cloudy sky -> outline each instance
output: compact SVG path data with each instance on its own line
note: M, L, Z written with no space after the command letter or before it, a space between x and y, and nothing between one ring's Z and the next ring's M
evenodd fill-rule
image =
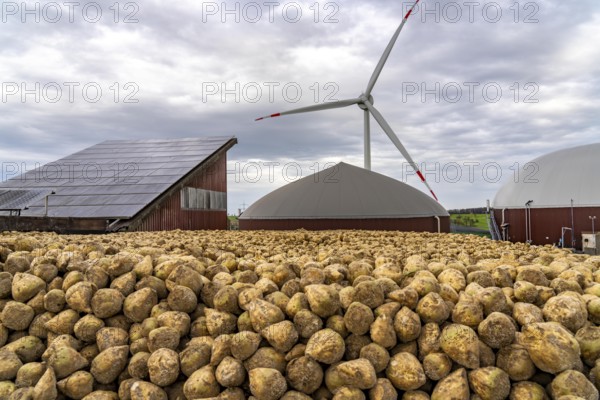
M84 2L2 2L0 37L1 118L0 123L2 177L49 162L104 140L235 135L240 143L229 152L229 212L234 212L278 187L340 161L363 166L363 114L356 106L255 122L258 116L329 101L356 97L364 90L380 55L412 2L384 1L290 1L268 2L200 1ZM600 134L600 8L598 0L562 1L556 0L471 2L438 0L421 3L402 32L373 92L375 103L423 171L446 208L483 206L504 182L524 178L518 169L537 156L566 147L596 142ZM372 121L372 169L424 190L421 183L380 128Z

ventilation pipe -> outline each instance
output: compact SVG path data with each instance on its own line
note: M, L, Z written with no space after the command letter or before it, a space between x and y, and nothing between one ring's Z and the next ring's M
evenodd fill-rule
M502 221L501 225L502 231L502 238L505 242L507 240L507 236L506 232L507 228L507 224L505 218L505 214L506 208L503 208L502 211Z
M571 199L571 217L572 223L571 228L572 242L571 247L574 248L576 247L576 242L574 224L574 201L575 200Z
M534 200L530 200L525 203L525 219L526 239L526 243L530 243L532 242L531 225L531 204Z
M49 194L45 196L45 208L44 217L47 217L48 215L49 200L49 196L52 195L56 194L56 193L53 189Z

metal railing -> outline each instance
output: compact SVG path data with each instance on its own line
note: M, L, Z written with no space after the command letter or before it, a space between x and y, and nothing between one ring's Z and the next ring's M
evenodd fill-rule
M0 208L0 212L8 212L9 214L9 216L20 216L22 211L21 209L7 208L2 208L1 210Z

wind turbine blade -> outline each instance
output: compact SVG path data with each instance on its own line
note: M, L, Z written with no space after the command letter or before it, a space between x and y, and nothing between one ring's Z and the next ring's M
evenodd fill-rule
M413 5L404 17L402 21L394 34L391 39L383 54L376 67L371 77L364 95L368 98L376 83L388 58L400 33L411 14L413 10L420 0L416 0Z
M393 130L381 114L370 102L366 101L364 103L375 119L390 139L408 162L414 169L421 180L426 186L429 190L436 201L439 201L437 197L431 188L415 162L414 161Z
M258 118L255 121L287 115L301 113L325 110L330 109L341 108L356 104L362 101L360 98L355 98L351 99L324 103L306 107L296 109L270 115Z

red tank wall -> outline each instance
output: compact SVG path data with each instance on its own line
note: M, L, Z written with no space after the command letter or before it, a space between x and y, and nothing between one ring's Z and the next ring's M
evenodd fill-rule
M426 218L401 218L395 219L391 218L369 219L286 219L276 220L266 219L262 220L254 219L239 219L240 230L294 230L298 229L317 230L346 229L375 230L390 230L405 231L428 232L437 232L438 228L437 220L433 217ZM441 232L450 232L450 217L440 217L441 223Z
M561 227L572 227L571 207L564 208L531 208L531 229L532 243L537 245L556 244L561 236ZM600 226L600 207L573 207L573 217L575 232L574 238L576 248L581 248L581 236L582 232L592 232L592 222L588 216L597 216L598 218L595 222L595 226L596 232ZM507 240L514 242L526 242L525 208L521 209L506 209L504 213L505 222L509 223ZM494 215L495 219L502 233L502 209L494 209ZM570 231L565 232L565 247L569 246L571 240Z

